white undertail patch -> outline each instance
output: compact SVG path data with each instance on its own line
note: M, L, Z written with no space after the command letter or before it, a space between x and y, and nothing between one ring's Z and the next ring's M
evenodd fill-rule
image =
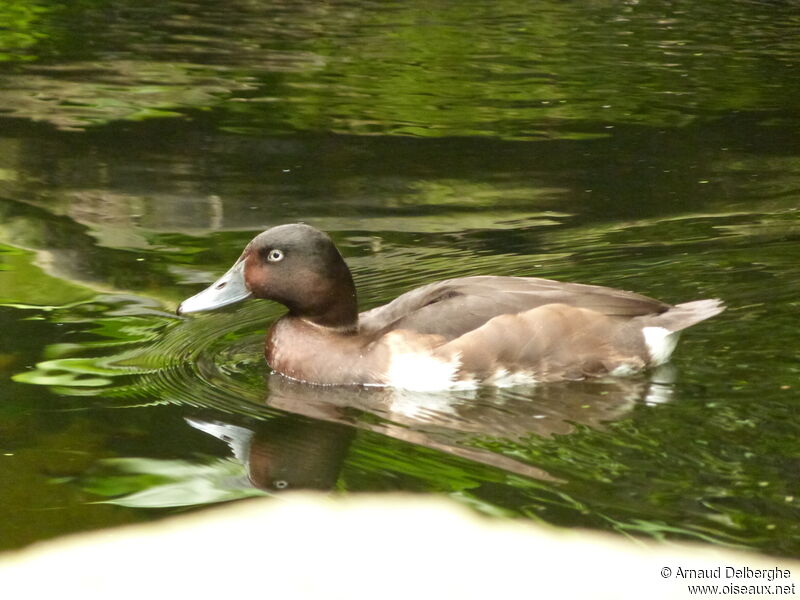
M671 331L663 327L652 326L642 328L642 333L651 359L650 366L658 366L668 361L675 348L679 338L679 332Z

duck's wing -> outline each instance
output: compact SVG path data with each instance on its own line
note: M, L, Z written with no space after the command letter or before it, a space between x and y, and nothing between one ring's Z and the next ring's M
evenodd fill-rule
M631 317L660 314L672 307L660 301L630 292L599 286L561 282L538 278L491 276L477 276L440 281L407 292L388 304L360 314L360 327L364 333L373 334L400 329L415 331L421 333L442 335L449 341L479 327L494 317L504 314L516 314L536 307L555 303L593 310L608 316Z

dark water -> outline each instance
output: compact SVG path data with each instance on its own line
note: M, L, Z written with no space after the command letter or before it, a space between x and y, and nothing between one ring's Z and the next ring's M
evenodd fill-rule
M0 548L11 548L70 532L150 519L219 501L298 488L355 492L404 490L447 496L490 514L660 538L684 538L798 557L800 446L797 346L800 281L800 5L795 2L327 2L83 2L4 2L0 10L0 311ZM281 308L255 301L227 311L185 319L174 317L174 307L227 269L249 238L265 226L303 220L330 232L354 271L364 309L437 278L482 273L543 276L631 289L673 302L720 296L730 309L686 333L670 367L638 378L431 395L302 386L271 375L261 359L262 333Z

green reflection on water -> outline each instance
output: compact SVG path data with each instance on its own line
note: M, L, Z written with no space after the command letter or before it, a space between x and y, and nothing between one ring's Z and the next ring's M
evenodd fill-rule
M671 2L566 4L554 1L531 3L509 0L491 3L430 4L415 2L309 4L237 3L234 10L224 11L211 2L200 1L142 6L134 2L114 2L114 20L107 20L107 2L5 2L0 58L18 63L18 70L5 74L0 109L14 116L48 122L63 129L80 128L120 119L133 120L199 115L197 111L219 110L222 130L257 135L267 131L324 131L362 135L386 134L415 137L488 136L509 139L585 139L609 135L617 123L641 123L671 127L733 109L777 107L798 94L796 78L791 77L798 19L791 3L707 2L675 6Z
M217 460L204 465L182 461L168 461L139 458L117 458L104 461L98 466L113 471L111 475L95 475L81 485L84 490L95 495L113 498L100 502L135 508L158 508L202 505L262 495L266 494L243 483L236 485L237 480L245 480L245 474L242 465L233 460Z
M45 2L26 1L4 1L0 6L0 22L4 23L0 33L0 61L28 61L36 59L35 48L42 40L48 37L47 29L42 22L42 18L46 16L50 9Z
M63 306L91 298L93 291L55 277L49 276L40 268L32 263L32 253L16 248L0 244L0 294L0 304L27 305L43 307L48 306Z

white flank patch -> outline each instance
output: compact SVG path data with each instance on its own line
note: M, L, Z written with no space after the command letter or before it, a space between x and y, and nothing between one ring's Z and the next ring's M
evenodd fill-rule
M491 385L502 388L525 385L532 385L537 383L536 379L530 372L521 371L511 372L504 368L498 368L494 374L485 380L485 383Z
M673 332L663 327L652 326L650 327L643 327L642 332L647 348L651 358L651 366L657 366L667 362L675 348L679 337L679 332Z
M427 353L402 352L392 355L387 373L387 385L394 387L414 391L420 391L427 392L469 388L475 384L470 381L457 381L456 377L460 363L460 359L456 354L451 361L440 360Z

